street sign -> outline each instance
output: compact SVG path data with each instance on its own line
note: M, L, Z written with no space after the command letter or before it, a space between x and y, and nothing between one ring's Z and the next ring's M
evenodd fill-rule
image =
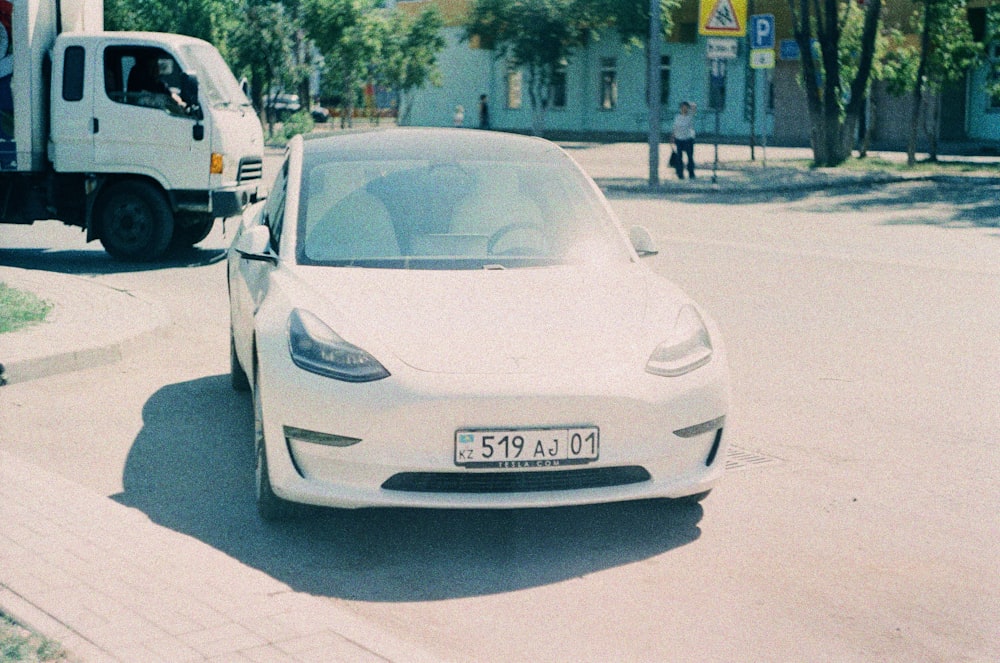
M706 58L710 60L729 60L736 59L738 55L738 48L739 44L738 40L730 38L708 38L706 41Z
M773 49L775 45L775 19L773 14L758 14L750 17L750 37L751 49Z
M800 60L800 50L797 41L794 39L781 39L779 50L780 59L785 61Z
M720 36L741 37L746 34L747 0L700 0L699 11L699 34L706 36Z
M775 67L775 54L773 49L768 48L764 49L755 49L751 51L750 58L750 65L752 69L770 69Z

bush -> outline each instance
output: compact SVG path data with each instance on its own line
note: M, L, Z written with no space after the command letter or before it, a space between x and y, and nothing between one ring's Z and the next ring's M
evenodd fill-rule
M285 140L289 140L296 135L310 133L314 127L314 122L309 111L305 110L300 110L289 117L283 124L282 131Z
M52 308L51 304L42 301L31 293L13 289L0 281L0 333L14 331L34 323L44 320L47 314Z

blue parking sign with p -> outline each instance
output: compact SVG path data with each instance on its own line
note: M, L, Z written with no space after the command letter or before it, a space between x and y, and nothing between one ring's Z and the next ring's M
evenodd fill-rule
M751 48L754 49L773 49L775 45L775 19L773 14L751 15L749 23Z

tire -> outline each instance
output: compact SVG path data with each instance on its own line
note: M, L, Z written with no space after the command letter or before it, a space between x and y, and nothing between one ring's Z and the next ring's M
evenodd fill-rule
M263 520L270 522L277 522L289 519L296 515L297 511L296 505L280 498L274 492L270 482L266 446L264 442L262 411L259 387L256 383L253 390L254 415L255 473L255 494L258 513Z
M113 185L101 195L95 210L99 238L106 251L115 258L127 261L152 261L162 256L170 245L174 229L173 213L161 192L154 185L137 181L125 181Z
M230 334L230 360L231 382L232 388L238 392L246 392L250 391L251 386L247 375L240 363L235 348L235 342L231 329Z
M678 501L682 503L691 504L696 504L701 502L711 494L712 490L710 489L703 492L687 496L679 499Z
M178 215L178 222L175 226L170 246L179 249L192 247L206 238L214 227L215 218L208 214L186 214L182 216Z

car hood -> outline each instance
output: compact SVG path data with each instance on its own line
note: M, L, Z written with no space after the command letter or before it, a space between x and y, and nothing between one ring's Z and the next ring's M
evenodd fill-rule
M414 370L443 373L525 373L645 362L654 346L664 339L676 317L680 295L667 287L652 287L649 272L637 264L610 269L567 266L505 270L448 271L302 267L295 274L312 294L304 304L346 340L367 350L388 366L386 351ZM655 306L650 306L652 290L658 292Z

